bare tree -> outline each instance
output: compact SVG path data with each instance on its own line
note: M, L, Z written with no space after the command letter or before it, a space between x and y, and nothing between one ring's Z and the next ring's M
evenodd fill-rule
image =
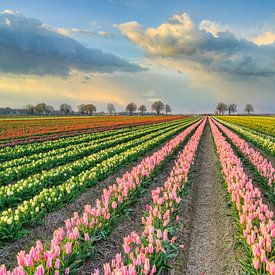
M86 114L85 113L85 104L81 104L78 106L77 107L79 111L79 114L82 115Z
M35 112L34 106L30 104L27 105L23 108L25 109L27 114L29 115L33 115Z
M141 115L145 115L144 114L147 110L146 106L145 105L141 105L138 109L139 110Z
M252 105L250 104L246 104L245 107L244 111L248 113L248 115L252 112L254 112L254 109Z
M111 115L116 112L115 107L112 103L108 103L107 106L107 110L110 115Z
M166 104L165 106L165 110L166 114L167 116L167 114L172 112L172 109L170 105Z
M164 108L165 107L163 102L159 101L155 101L152 105L151 109L157 113L158 116L160 113Z
M34 107L35 112L41 115L42 114L46 114L46 104L44 103L39 103L35 106Z
M235 104L230 104L229 103L228 108L229 115L234 114L237 110L237 105Z
M132 115L134 111L135 112L137 109L137 105L135 103L131 103L126 106L126 111L129 112L130 115Z
M64 103L60 105L60 110L61 114L66 115L70 114L72 111L72 109L70 105L65 103Z
M216 108L220 115L224 115L224 114L227 109L227 105L225 103L221 102L219 102Z
M47 105L46 103L45 110L45 114L48 115L52 114L54 111L54 107L50 105Z
M97 109L95 105L91 104L86 104L84 107L85 114L86 112L88 115L92 115L95 111L96 112Z

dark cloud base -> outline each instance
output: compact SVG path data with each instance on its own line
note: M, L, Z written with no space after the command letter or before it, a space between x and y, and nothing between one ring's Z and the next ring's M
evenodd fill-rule
M145 69L109 53L104 53L100 50L96 49L90 49L83 46L72 38L64 36L49 28L43 25L41 21L35 19L29 18L17 13L9 11L0 13L0 72L4 73L17 74L51 75L62 76L68 76L72 69L88 72L110 73L115 71L132 72L137 72Z

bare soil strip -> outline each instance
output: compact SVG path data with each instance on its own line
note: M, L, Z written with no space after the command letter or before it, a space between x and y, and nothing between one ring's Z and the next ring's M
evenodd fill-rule
M219 162L217 158L213 141L211 137L211 133L209 125L207 125L199 148L198 153L193 170L194 179L190 194L187 198L187 202L182 206L187 208L181 214L181 219L183 219L183 224L179 227L181 229L179 241L181 241L187 246L183 249L188 253L180 253L171 271L171 274L186 274L190 275L211 274L215 275L224 274L240 274L240 266L237 260L237 251L233 250L236 242L236 237L232 219L230 218L231 210L226 207L225 192L223 186L223 179L219 169ZM189 216L193 214L191 221ZM187 232L189 227L191 231Z
M117 177L121 177L125 172L129 171L143 159L143 158L152 154L166 144L172 137L168 141L163 143L152 150L148 152L144 155L138 158L138 160L130 163L122 168L117 172L103 180L99 182L94 186L90 188L79 197L77 199L52 213L50 213L46 216L43 224L31 229L30 233L24 237L12 242L8 243L2 248L0 250L0 264L4 264L9 267L14 267L16 263L16 256L19 251L24 250L28 251L34 245L36 240L41 240L42 242L51 238L54 230L60 227L64 226L64 221L67 219L72 217L75 211L82 213L85 204L89 204L93 205L97 198L100 198L103 189L108 187L115 182ZM145 204L140 207L138 213L142 214L142 210L145 206ZM127 221L125 227L129 226L131 222ZM119 239L119 244L122 245L121 239ZM139 224L141 221L141 217L139 220ZM92 267L89 269L92 270Z

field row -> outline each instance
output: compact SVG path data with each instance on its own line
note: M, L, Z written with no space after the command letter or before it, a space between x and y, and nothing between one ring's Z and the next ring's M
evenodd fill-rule
M275 136L275 126L274 128L275 122L275 117L264 117L258 116L260 117L254 116L222 116L221 119L228 122L242 126L247 127L248 129L256 131L256 132L264 134L274 138Z
M26 119L0 120L0 145L14 145L23 142L27 142L40 141L44 139L55 139L64 136L79 134L79 133L100 130L105 130L112 127L131 126L142 124L154 123L185 118L182 116L154 116L150 117L146 116L110 116L106 117L68 117L66 118L62 117L43 119L36 118L32 119Z
M46 141L39 143L34 143L28 144L18 145L14 147L7 147L0 149L0 161L5 161L14 159L22 157L26 158L32 155L40 153L49 152L55 149L60 149L64 148L64 150L70 150L71 146L76 145L81 146L82 144L86 145L88 142L92 142L99 139L104 138L111 137L114 135L132 132L136 131L140 129L153 129L154 127L158 127L158 125L152 124L148 124L150 125L138 126L129 128L125 128L87 134L77 135L79 136L68 137L56 140L50 141ZM175 121L160 123L159 127L164 127L167 125L176 124L180 122L180 120L175 120ZM192 120L190 117L186 120ZM37 156L38 159L41 156Z
M74 145L69 145L61 148L55 149L42 153L41 150L45 150L45 146L40 147L40 145L30 147L34 150L24 150L20 148L21 152L25 151L25 154L32 154L30 155L10 160L2 163L0 170L0 186L16 180L21 179L33 173L38 173L43 170L47 170L65 164L76 161L105 149L143 137L149 134L160 133L182 124L182 122L177 122L175 123L165 124L143 127L129 131L117 132L113 131L105 136L85 136L85 140L81 139ZM13 155L5 153L1 156L11 159ZM37 151L38 149L40 153L35 153L32 151ZM16 158L16 150L14 150L14 155Z
M275 155L275 138L270 136L266 134L263 134L254 130L248 128L243 126L239 126L239 125L229 122L226 121L222 119L216 119L221 122L226 126L233 130L239 134L250 142L254 144L274 157ZM275 126L275 122L273 126L274 128Z
M118 169L125 163L133 160L177 133L183 128L194 122L188 120L184 120L176 123L172 122L168 125L156 125L151 129L142 129L122 137L118 135L110 140L100 143L95 146L89 147L87 151L89 155L85 157L55 168L43 171L20 181L4 186L0 187L0 208L5 210L1 213L0 226L0 237L2 240L16 238L20 235L21 228L34 224L42 219L46 214L76 198L88 188ZM15 171L19 171L21 166L18 166ZM78 150L72 152L78 155ZM35 167L33 162L30 167ZM25 165L22 170L24 171Z

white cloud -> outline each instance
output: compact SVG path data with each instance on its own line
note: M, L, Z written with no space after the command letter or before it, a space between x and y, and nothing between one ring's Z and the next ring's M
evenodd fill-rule
M207 32L212 34L213 36L218 37L218 33L222 32L229 31L229 28L226 26L221 25L221 24L214 21L204 20L202 20L199 25L199 29L201 30L205 30Z
M57 28L56 31L61 34L63 35L70 36L74 34L79 34L83 35L96 36L106 37L107 38L112 37L112 34L107 32L101 31L96 31L89 29L85 29L73 28L69 29L63 28Z
M273 44L275 41L275 33L271 31L268 31L264 32L256 37L252 39L257 45L266 45Z
M6 9L7 10L4 10L0 13L3 14L16 15L20 15L18 12Z

